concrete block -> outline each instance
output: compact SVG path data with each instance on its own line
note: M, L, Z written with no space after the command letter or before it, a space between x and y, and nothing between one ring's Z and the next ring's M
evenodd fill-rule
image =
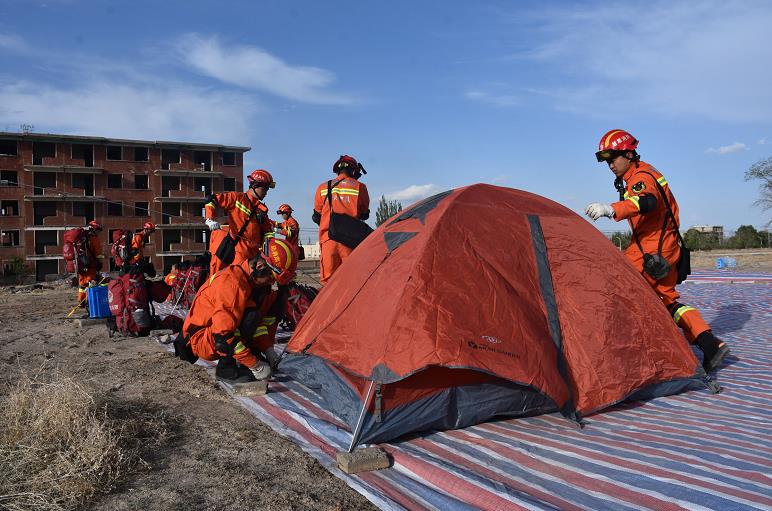
M253 382L232 384L231 386L235 395L242 397L251 397L265 395L267 391L268 384L267 379Z
M75 328L81 328L93 326L98 325L106 325L106 319L102 318L83 318L81 319L75 319L73 322Z
M348 474L384 469L390 467L390 460L386 452L377 447L359 448L352 453L344 452L337 452L337 464L340 469Z

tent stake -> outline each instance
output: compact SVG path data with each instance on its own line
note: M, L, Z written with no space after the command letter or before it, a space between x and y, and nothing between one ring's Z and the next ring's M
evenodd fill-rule
M369 404L373 394L373 389L376 382L372 379L364 400L362 408L354 430L352 438L351 443L348 450L349 453L354 452L353 451L361 433L361 428L362 428L366 410Z

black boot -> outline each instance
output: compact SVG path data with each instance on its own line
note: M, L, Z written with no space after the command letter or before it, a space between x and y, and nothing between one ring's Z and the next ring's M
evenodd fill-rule
M696 339L696 343L704 353L703 368L707 374L718 368L724 359L730 352L729 346L725 342L714 336L712 332L709 330L699 335Z
M218 361L215 372L216 379L230 383L244 383L256 380L249 369L241 366L237 363L233 357L225 357Z

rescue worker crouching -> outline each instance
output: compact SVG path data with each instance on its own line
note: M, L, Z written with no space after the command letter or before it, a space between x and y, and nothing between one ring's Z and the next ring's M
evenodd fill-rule
M272 221L268 217L268 209L262 202L270 188L275 188L276 184L268 171L261 169L253 171L248 177L249 187L248 192L229 192L213 194L205 205L206 224L212 233L209 250L212 255L210 265L210 274L212 275L231 264L237 264L255 257L260 251L263 242L274 237ZM217 254L221 244L227 238L226 233L220 231L220 224L215 219L216 208L221 208L228 217L228 235L236 242L230 261L222 261Z
M102 247L98 237L103 228L101 224L93 220L88 223L85 230L87 239L86 246L89 253L91 264L86 268L84 272L78 274L78 284L79 284L77 297L80 307L84 308L88 306L87 299L87 293L89 285L92 281L96 281L97 274L102 270L104 256L102 253Z
M233 264L213 275L199 289L184 324L180 338L175 344L176 355L192 363L199 357L211 361L218 360L216 375L218 379L233 382L240 382L267 379L272 373L272 369L278 364L279 358L272 348L278 323L277 317L281 303L276 299L277 293L271 289L272 284L287 285L295 276L297 258L294 248L284 240L268 240L257 256L237 264Z
M362 174L366 172L360 163L349 155L343 155L333 164L333 172L337 175L333 181L331 191L332 198L328 199L328 181L323 182L317 187L314 198L313 222L319 225L319 239L321 251L320 268L320 282L323 286L347 257L352 253L353 249L337 241L331 239L328 233L331 213L330 204L332 202L335 213L344 214L363 221L369 219L369 195L366 185L358 181Z
M616 177L615 186L619 192L620 200L611 204L590 203L584 211L594 221L602 217L607 217L619 221L627 218L632 230L633 240L624 254L659 296L676 323L684 332L688 340L698 346L704 353L703 369L708 373L720 366L723 360L730 352L728 345L715 336L697 309L676 301L680 296L675 287L678 280L678 265L681 255L681 248L678 242L679 234L678 206L664 176L652 166L642 161L636 151L638 141L628 132L621 130L611 130L602 137L596 157L599 162L606 162Z

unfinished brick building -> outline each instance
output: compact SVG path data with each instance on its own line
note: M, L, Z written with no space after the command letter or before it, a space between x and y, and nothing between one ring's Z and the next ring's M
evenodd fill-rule
M4 275L12 274L20 259L39 281L51 274L63 274L65 269L61 252L62 234L66 229L84 225L94 218L106 227L101 237L105 254L109 256L109 242L114 229L137 229L149 218L158 228L145 251L157 269L167 271L173 263L202 254L206 249L208 231L204 225L203 208L206 196L213 192L243 190L243 155L250 147L159 141L124 140L95 137L48 134L0 132L0 258Z

